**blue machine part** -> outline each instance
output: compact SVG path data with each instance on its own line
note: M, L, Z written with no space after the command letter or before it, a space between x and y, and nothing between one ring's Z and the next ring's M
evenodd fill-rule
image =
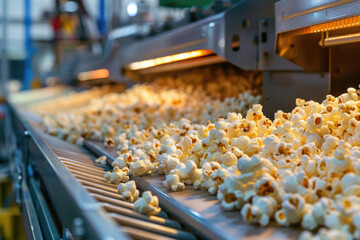
M97 24L98 24L99 33L102 35L106 33L106 26L105 5L105 0L99 0L99 12Z
M25 61L24 66L23 85L21 89L26 90L30 89L31 85L31 82L33 78L32 61L32 56L34 51L32 43L31 30L31 23L32 25L31 18L31 0L24 0L25 12L24 20L25 36L25 42L24 40L25 46Z

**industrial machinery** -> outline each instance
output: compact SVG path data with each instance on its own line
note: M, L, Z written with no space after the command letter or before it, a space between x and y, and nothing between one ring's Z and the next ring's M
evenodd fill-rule
M315 72L330 72L330 78L329 89L332 94L337 95L345 91L350 86L355 87L359 82L358 77L359 71L357 66L360 61L354 52L359 46L359 1L291 1L287 0L276 3L276 51L280 56L293 62L308 71Z
M336 93L354 84L357 69L353 67L357 60L349 51L358 45L358 8L352 7L360 1L324 1L320 2L287 0L276 3L276 22L274 15L274 1L244 0L224 11L192 23L125 46L113 48L112 43L123 37L123 33L112 35L107 54L82 68L78 69L76 75L79 81L110 79L117 81L130 80L145 81L164 73L183 71L197 67L226 63L247 71L260 71L263 75L263 98L264 112L270 117L277 109L290 110L295 104L295 98L299 97L307 99L320 100L328 93L329 86L332 93ZM243 237L296 238L300 232L296 229L280 229L273 226L261 229L244 224L238 217L238 212L224 213L214 198L203 193L188 189L181 193L169 192L162 187L160 179L156 177L133 178L141 191L151 190L158 197L163 211L159 217L147 217L132 211L133 206L121 200L113 186L105 183L101 177L108 168L97 166L93 161L97 156L106 155L110 163L114 158L115 152L105 148L98 143L86 141L83 148L65 142L45 134L41 131L38 118L22 108L37 102L44 102L67 93L69 89L58 87L19 94L10 98L10 111L13 121L7 123L14 174L17 184L18 202L22 207L28 238L43 239L127 239L131 237L139 239L165 239L169 238L190 239L227 239ZM327 78L330 71L330 85ZM340 78L347 81L340 83Z

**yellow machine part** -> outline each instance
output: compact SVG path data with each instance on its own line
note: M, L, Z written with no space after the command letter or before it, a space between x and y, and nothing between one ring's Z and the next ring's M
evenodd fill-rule
M0 239L9 240L19 240L26 239L24 228L22 220L21 213L17 205L15 204L7 208L0 208ZM6 179L0 181L0 199L1 207L3 202L6 198L11 193L12 189L12 184L11 180L6 178Z

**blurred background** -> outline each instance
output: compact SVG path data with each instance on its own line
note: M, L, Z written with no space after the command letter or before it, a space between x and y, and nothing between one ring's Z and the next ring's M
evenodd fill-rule
M52 72L59 71L60 67L68 62L75 61L76 55L82 52L90 52L100 55L104 49L104 40L111 30L121 27L136 25L139 33L135 37L140 38L144 35L153 35L159 32L166 31L192 19L199 18L196 14L196 8L208 5L212 2L207 0L199 1L138 0L16 0L0 0L0 22L1 56L2 62L0 71L2 78L1 92L3 96L8 92L18 91L22 89L34 89L50 84L54 79L48 79ZM71 63L67 66L71 68Z

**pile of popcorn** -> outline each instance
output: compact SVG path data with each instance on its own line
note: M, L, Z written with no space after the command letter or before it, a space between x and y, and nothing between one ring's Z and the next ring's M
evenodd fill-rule
M180 136L186 134L187 130L178 130L182 125L189 129L199 125L194 124L204 123L226 116L228 112L236 112L244 114L251 106L260 102L260 95L255 96L254 93L261 93L261 75L253 73L236 77L236 73L229 69L226 76L219 67L215 72L209 69L204 71L209 79L216 77L216 81L206 81L203 75L198 78L199 72L193 72L188 76L183 74L176 77L157 78L151 83L135 85L121 93L110 93L106 92L109 88L104 87L79 93L74 93L69 96L37 105L32 108L43 116L43 123L46 132L67 141L81 145L85 139L103 141L106 147L113 147L120 144L131 146L136 146L148 137L154 139L151 146L146 146L147 156L140 151L124 156L128 162L135 161L131 166L126 164L114 165L112 172L105 173L104 177L106 181L118 186L118 191L126 202L134 202L134 210L145 214L154 215L160 213L157 196L152 196L150 192L144 192L141 198L134 182L129 180L130 173L139 176L155 169L153 163L158 154L158 149L163 142L154 140L163 136L164 129ZM97 164L107 165L107 158L103 156L95 160ZM254 86L258 86L255 91L250 89ZM171 175L167 178L176 177L176 175ZM163 172L167 171L164 164ZM141 161L136 161L138 155ZM181 189L182 183L178 181ZM185 174L184 169L180 172Z
M309 232L304 232L299 238L306 239L313 237L317 239L345 239L360 238L360 101L357 89L349 88L347 92L337 97L328 95L322 103L297 99L295 108L289 113L277 111L273 122L262 114L262 105L256 104L243 116L237 113L228 113L226 118L220 118L215 122L208 121L204 124L194 124L188 119L183 118L178 122L140 130L133 126L114 137L118 155L112 165L116 171L124 171L135 176L154 173L166 175L163 185L172 191L182 191L187 183L195 189L202 189L216 196L225 211L239 211L239 216L246 222L266 227L272 220L283 226L299 225L310 231L320 230L315 237Z
M109 93L100 98L92 98L88 105L84 107L71 110L55 112L43 115L43 124L46 132L53 135L70 142L80 144L86 139L102 141L106 142L109 147L113 146L115 137L128 131L147 129L151 127L160 127L165 123L169 123L173 121L178 121L182 118L190 119L192 123L204 123L208 120L215 120L226 115L229 112L234 112L245 113L252 105L260 102L261 97L252 95L249 91L243 93L239 93L237 97L225 98L224 100L211 98L199 89L170 89L166 87L161 87L151 84L139 84L121 93Z
M34 112L41 115L45 115L52 114L62 111L74 110L76 108L80 108L86 106L93 99L101 97L106 94L116 91L120 91L124 89L124 86L120 84L116 85L107 85L99 87L94 87L88 90L83 91L79 92L71 91L65 95L49 100L45 102L40 102L31 106L30 109Z
M222 64L195 68L187 71L182 71L178 73L170 73L166 75L162 74L154 79L152 84L156 86L167 87L173 89L193 89L202 91L207 96L213 99L222 99L236 97L240 93L250 90L253 95L262 95L262 73L255 71L244 71L228 63L224 63Z

